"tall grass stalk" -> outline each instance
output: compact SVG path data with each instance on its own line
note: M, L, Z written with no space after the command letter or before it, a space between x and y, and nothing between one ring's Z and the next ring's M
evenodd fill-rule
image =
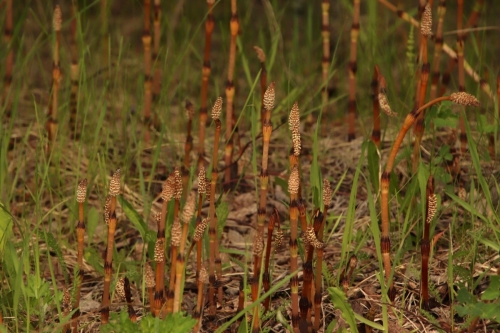
M376 146L380 149L381 130L380 129L380 108L378 94L379 96L379 69L377 65L375 65L374 70L373 77L371 83L372 104L373 116L373 127L371 137L371 139Z

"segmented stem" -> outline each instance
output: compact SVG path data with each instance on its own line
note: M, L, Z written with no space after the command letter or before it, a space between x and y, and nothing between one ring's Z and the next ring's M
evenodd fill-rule
M323 112L324 114L328 103L328 71L330 64L331 59L330 50L330 33L329 18L330 0L322 0L321 5L322 15L322 19L321 32L323 49L322 68L322 81L323 88L321 93L322 101L322 106Z
M152 94L151 60L152 59L151 44L152 41L150 25L151 27L151 0L144 0L144 29L142 37L142 40L144 52L144 93L143 110L144 118L143 122L144 128L144 138L147 145L150 140L150 135L149 128L151 124L151 116Z
M6 6L5 10L6 14L4 32L3 36L5 45L5 49L8 50L6 61L4 79L3 104L7 115L9 115L11 106L10 88L12 83L12 78L14 59L14 51L12 46L13 32L13 9L12 0L6 0L5 2ZM1 312L0 314L0 321L1 319Z
M78 100L79 86L79 75L78 52L77 36L78 26L78 10L76 1L72 1L72 9L71 32L70 46L71 60L71 66L70 77L71 81L70 102L70 130L74 132L73 137L77 139L80 135L79 130L77 127Z
M117 222L116 210L117 202L116 198L120 191L120 169L117 169L113 175L110 181L108 195L110 198L109 207L106 207L105 215L109 218L108 228L107 245L104 267L104 285L101 309L101 324L105 324L109 322L110 289L111 278L112 274L112 264L114 244L114 238Z
M379 73L379 69L377 65L375 65L374 70L373 78L371 82L372 103L373 115L373 128L372 132L371 139L376 146L380 148L381 131L380 128L380 114L379 97L378 99L379 91L379 79L378 81Z
M254 244L254 249L258 247L263 240L264 236L264 230L266 218L267 194L269 179L268 168L269 146L272 132L271 115L275 102L275 84L273 81L266 90L263 97L264 116L263 125L263 139L262 162L260 178L259 204L256 229L257 233ZM254 251L254 267L252 283L252 297L255 302L259 296L259 281L261 273L262 251ZM259 323L259 307L254 307L253 326L253 332L259 332L260 328ZM266 268L265 272L268 272Z
M435 40L434 55L432 67L432 77L430 93L430 100L435 99L438 95L438 86L440 74L440 63L443 46L443 30L444 18L446 11L446 0L440 0L438 5L437 14L438 19L437 24Z
M420 54L421 66L419 78L421 82L417 85L416 100L415 107L418 108L424 103L426 94L427 86L430 70L430 65L428 61L428 50L427 52L428 37L432 35L432 16L430 4L426 4L421 17L420 32ZM415 139L412 158L412 172L415 173L418 168L418 164L420 160L420 145L424 130L424 122L425 110L417 118L414 131Z
M48 108L48 116L46 124L46 129L48 133L49 141L49 149L52 149L55 141L58 129L58 99L60 82L62 78L60 64L60 58L59 54L62 22L62 14L59 5L56 5L53 16L53 29L55 36L53 47L53 57L52 80L52 84Z
M217 248L217 222L215 208L215 195L217 180L219 174L218 167L218 152L221 129L221 121L219 119L222 107L222 99L220 96L214 105L212 112L212 117L215 124L215 137L212 164L211 185L210 187L209 212L210 223L209 228L209 268L208 272L209 276L209 288L208 292L209 310L209 316L214 317L216 312L215 293L217 280L215 274L216 259L220 262L220 257L217 256L218 253Z
M237 0L231 0L230 38L229 56L228 65L228 73L225 91L226 99L226 130L225 135L226 143L224 155L225 163L225 167L224 184L225 188L229 187L231 182L232 160L234 147L233 142L233 125L235 116L234 109L234 98L235 94L234 75L236 56L236 40L239 29L239 19L237 13Z
M77 250L77 265L78 275L76 285L76 291L75 298L74 309L77 309L72 318L73 319L72 326L72 331L75 333L78 331L78 319L80 315L80 309L81 287L83 280L84 273L83 266L84 244L85 229L84 212L84 206L86 198L87 188L87 179L83 179L79 184L77 189L76 196L76 200L78 203L78 208L79 216L77 225L76 229L78 249Z
M360 9L360 0L354 0L353 23L352 23L350 39L351 40L350 47L350 60L348 66L349 87L348 108L347 122L348 124L348 141L351 141L355 139L355 131L356 109L356 83L357 61L357 41L360 27L359 23Z
M199 123L198 150L198 169L202 165L204 165L205 147L204 148L205 140L205 131L207 119L207 104L208 86L208 82L211 70L210 57L211 39L214 28L213 5L215 1L213 0L207 0L208 12L205 24L205 44L202 71L201 99L199 115L200 119Z

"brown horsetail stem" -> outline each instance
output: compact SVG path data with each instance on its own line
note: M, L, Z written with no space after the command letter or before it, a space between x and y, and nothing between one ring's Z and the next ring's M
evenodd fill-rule
M143 103L144 123L144 137L146 144L150 142L150 134L149 130L151 123L151 115L152 93L151 63L152 56L151 49L151 43L152 41L150 25L151 27L151 0L144 0L144 29L142 37L142 40L144 52L144 99Z
M298 229L298 197L300 180L298 167L296 164L291 170L288 183L288 189L290 196L289 216L290 220L290 273L292 274L298 270L298 245L297 241ZM297 275L293 275L290 282L291 290L292 326L295 333L299 333L299 302L298 295L299 283Z
M361 0L354 0L353 21L351 29L350 40L350 60L348 64L349 89L347 122L348 124L348 141L351 141L355 139L355 131L356 109L356 83L357 61L357 41L359 33L360 27L359 23L360 11L360 4Z
M403 124L395 140L384 171L381 176L381 198L380 202L381 206L381 250L385 273L386 282L390 282L391 272L390 252L389 215L389 192L390 174L392 171L396 156L398 151L407 132L415 122L421 112L431 106L440 102L448 100L458 105L479 107L480 103L474 96L464 92L453 93L449 96L445 96L437 98L410 112L405 119ZM393 303L395 296L395 289L392 281L389 287L389 298Z
M464 45L465 41L463 29L463 0L457 0L457 41L456 46L457 52L458 74L458 90L461 92L465 92L465 83L464 60ZM459 123L460 135L459 137L461 145L461 154L464 155L467 149L467 139L465 123L464 114L460 113L459 119Z
M186 116L187 118L186 139L184 147L184 156L182 169L183 185L184 193L188 192L187 191L187 186L189 175L190 163L191 165L190 154L192 149L193 143L193 138L191 134L192 130L192 122L194 114L194 107L192 103L187 99L185 103Z
M48 108L48 116L46 125L46 129L48 133L49 143L49 147L51 150L55 142L58 129L58 123L57 119L58 115L58 99L60 82L62 78L60 64L60 58L59 54L61 34L62 18L62 13L59 5L56 5L53 15L53 30L55 34L53 49L52 84Z
M6 110L6 114L10 114L11 101L10 94L10 88L12 84L12 78L14 59L14 54L12 45L13 33L13 9L12 0L6 0L5 3L6 7L5 10L6 14L5 21L5 25L3 37L5 45L5 50L8 50L5 67L4 80L3 103L4 109ZM0 314L0 321L1 319L1 312Z
M329 18L330 0L322 0L321 4L322 18L321 32L323 49L323 55L321 64L322 66L322 81L323 88L321 93L322 101L322 107L323 113L325 113L328 101L328 71L330 64L331 59L330 50L330 31Z
M443 30L444 18L446 11L446 0L440 0L438 5L437 14L437 24L435 40L434 54L432 68L432 76L430 94L430 101L438 96L438 86L440 74L440 63L443 46Z
M209 219L210 223L209 228L209 268L208 272L209 276L209 288L208 292L209 312L209 316L214 317L216 312L215 295L216 284L215 267L217 256L217 224L215 208L215 194L218 176L219 172L217 167L218 163L218 152L221 129L221 124L220 117L223 101L221 97L218 97L212 109L212 117L215 124L215 135L213 155L211 180L209 205Z
M371 86L373 117L373 128L372 132L371 139L376 146L380 148L381 131L380 128L380 108L378 94L379 96L379 69L377 65L375 65L374 70L373 78L371 82Z
M78 330L78 319L80 315L80 309L81 287L83 280L84 273L83 268L84 242L85 231L84 210L84 205L86 200L88 181L87 183L87 179L83 179L78 185L76 193L76 200L78 204L78 221L76 229L78 249L77 250L77 263L78 277L76 277L76 288L74 308L76 311L73 315L73 321L72 330L76 333Z
M208 275L206 270L205 267L202 267L199 272L198 283L198 293L197 298L196 309L193 315L193 318L197 319L197 323L193 329L193 333L198 333L202 325L202 320L203 316L202 312L203 308L203 302L204 286L208 281Z
M112 272L112 264L114 244L114 236L117 224L116 208L117 204L116 198L120 193L120 169L117 169L114 173L110 180L108 194L110 198L109 206L105 215L109 217L108 230L107 243L106 256L104 266L104 285L101 309L101 324L107 324L109 320L110 292L110 287Z
M159 98L161 90L161 79L162 75L161 60L159 55L161 35L161 0L154 0L153 17L153 45L152 60L154 64L154 70L152 86L152 100L154 103L158 103ZM159 123L158 114L156 111L155 116L155 127L159 128Z
M78 13L77 2L73 0L72 5L71 33L70 45L71 61L70 79L71 81L70 102L70 129L73 133L73 138L78 138L80 134L77 128L78 95L79 91L79 75L78 52L77 38L78 26Z
M312 327L312 308L314 293L315 286L313 284L313 260L314 250L323 249L326 245L317 238L317 234L323 222L323 215L320 210L317 209L313 215L313 223L304 230L304 245L306 249L306 259L303 265L303 286L301 298L299 304L301 314L300 327Z
M185 255L185 250L189 228L189 224L194 216L196 209L196 192L190 192L184 207L181 219L183 223L181 241L177 258L176 265L176 273L174 295L174 303L173 312L175 313L180 311L182 299L181 288L185 265L186 258Z
M224 155L225 165L224 185L227 189L231 182L231 178L232 160L234 147L233 142L233 125L235 117L234 108L235 87L234 82L234 74L236 58L236 41L239 30L239 20L237 12L237 0L231 0L230 38L229 56L228 65L228 73L225 91L226 99L226 130L225 135L226 143Z
M165 259L165 243L166 245L165 236L166 220L168 203L173 199L175 192L175 176L173 172L164 182L161 194L162 202L162 209L161 213L157 213L156 218L158 230L157 233L157 240L155 245L156 279L153 304L151 306L151 311L155 317L159 316L162 307L165 299L164 290Z
M155 243L154 254L154 260L156 263L156 277L155 290L153 302L151 309L153 316L158 317L160 314L161 309L163 305L164 294L164 278L162 274L162 270L164 273L165 261L165 238L158 238Z
M421 243L421 300L422 308L428 310L430 309L429 298L429 287L428 283L429 273L429 261L431 244L430 241L430 225L436 213L437 207L437 199L434 190L434 179L431 174L428 180L426 190L426 212L424 226L424 234Z
M277 222L279 225L279 213L275 207L269 219L266 247L265 264L264 266L263 281L264 292L267 293L270 289L270 277L269 266L271 254L272 244L272 239L275 226ZM270 296L265 299L263 304L264 306L264 310L266 313L269 309L270 304L271 296Z
M102 61L103 67L109 66L109 47L108 14L108 0L101 0L100 5L101 3L100 9L101 27L102 45L103 59ZM107 78L109 78L109 74L107 74ZM109 71L106 72L109 73Z
M428 59L428 39L432 34L432 16L431 7L428 3L423 10L421 17L420 30L420 53L421 66L419 78L421 83L417 84L417 89L415 98L416 102L415 108L418 108L424 104L430 71L430 65ZM420 159L420 145L424 131L424 122L425 110L420 113L417 119L414 130L415 138L412 159L412 171L414 174L417 170Z
M203 60L202 71L201 99L199 117L198 156L198 168L202 165L204 165L205 149L204 145L205 143L205 134L207 118L207 105L208 85L208 81L210 76L211 68L210 60L211 40L215 24L213 14L213 6L216 0L207 0L208 12L205 24L205 43Z
M266 58L264 51L259 47L254 45L254 49L260 62L261 66L260 78L261 92L261 124L263 127L264 123L265 114L264 101L264 97L267 85L267 73L265 64Z
M124 284L124 292L128 310L129 318L133 323L137 322L137 315L134 309L132 303L133 305L131 290L129 279L126 277L123 278Z
M479 84L481 88L489 97L493 99L493 95L490 87L486 80L481 79L480 75L474 70L468 62L464 60L464 70L475 82ZM394 5L387 0L377 0L381 4L397 15L397 16L413 25L414 27L419 28L420 23L407 13L399 9ZM447 44L443 42L442 46L443 46L442 50L452 59L457 60L458 58L457 53Z
M321 314L322 292L322 272L323 258L324 248L322 247L316 249L317 255L316 267L315 286L314 303L314 307L315 321L313 326L315 331L319 331L321 320ZM329 207L331 203L332 192L330 184L328 180L324 179L323 182L323 190L322 194L323 198L323 220L319 229L317 233L317 239L322 242L323 240L324 227L325 225Z
M263 139L262 160L260 178L259 205L257 219L257 235L255 239L254 248L256 248L258 242L262 242L264 237L264 230L267 213L266 209L267 205L267 196L269 180L268 165L270 139L272 134L271 113L274 108L275 102L275 84L273 81L266 90L263 99L264 112L263 131ZM258 251L254 253L254 268L252 282L252 297L254 302L259 298L259 282L261 274L262 251ZM254 308L252 331L257 333L260 329L259 318L259 306Z
M175 168L174 173L174 212L173 223L171 231L171 249L170 254L171 262L170 273L169 288L166 297L166 305L165 309L167 314L173 313L174 301L174 293L176 273L178 251L181 243L182 231L179 214L180 210L180 201L182 197L183 187L181 174L178 168Z
M205 167L202 164L199 169L198 176L198 206L196 223L196 227L193 239L193 243L189 252L190 253L194 245L196 244L197 250L197 254L196 258L197 262L196 269L197 275L195 276L199 277L201 267L202 255L202 238L205 230L208 224L208 219L202 219L201 215L202 211L203 203L205 197L207 193L207 183ZM189 258L189 253L187 257Z

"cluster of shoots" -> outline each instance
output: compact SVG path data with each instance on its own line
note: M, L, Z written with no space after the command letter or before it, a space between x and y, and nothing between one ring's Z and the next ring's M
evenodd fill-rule
M198 321L193 332L198 332L202 326L204 303L208 302L208 318L215 318L217 301L223 304L222 275L222 264L218 245L216 203L216 191L219 175L219 144L222 132L221 114L224 100L220 97L216 99L211 114L215 128L210 180L206 178L204 140L206 135L208 83L211 69L210 62L211 37L214 29L213 0L208 0L208 13L205 24L205 46L203 60L199 126L198 192L188 191L194 108L192 103L186 101L187 131L182 169L176 168L164 183L161 194L162 204L161 211L156 213L157 237L154 246L154 257L144 265L144 280L149 300L149 311L156 317L163 318L169 314L181 311L184 275L192 249L196 248L196 280L198 292L194 316ZM442 35L445 4L443 0L439 2L436 42L432 72L430 101L425 102L431 68L428 58L427 44L432 34L432 17L430 4L420 1L420 23L404 12L397 11L402 18L420 27L420 40L418 81L414 108L406 117L394 142L381 177L381 242L382 258L390 301L394 301L396 293L392 280L389 201L389 182L398 151L409 129L415 124L415 142L413 156L413 172L420 162L420 144L424 130L424 114L426 109L445 100L461 106L479 106L478 99L465 92L465 71L477 79L476 74L464 60L464 48L465 34L462 28L463 0L458 0L458 35L456 52L443 43ZM322 283L325 223L332 195L329 181L323 180L322 207L318 207L309 215L302 194L300 154L302 149L299 106L297 102L292 106L288 120L292 145L289 157L289 177L288 181L290 234L289 239L290 266L291 324L294 332L320 329L323 288ZM251 295L254 302L260 298L261 280L265 293L271 288L270 260L275 228L274 247L281 247L284 237L277 208L268 213L267 202L269 179L269 154L272 131L271 114L275 105L276 88L273 81L267 88L266 58L262 49L254 47L261 66L260 80L262 95L261 121L263 142L256 235L253 246L253 275L251 281ZM160 46L160 0L154 0L153 28L154 40L151 33L151 0L144 0L144 32L142 38L144 50L144 138L148 143L153 101L159 100L162 70L158 67ZM226 107L225 119L224 184L226 188L232 182L234 125L236 41L239 30L236 0L231 0L230 38L227 82L225 87ZM109 323L115 232L117 228L117 198L121 191L120 168L111 176L104 211L104 219L107 225L107 244L104 263L104 283L101 308L101 324ZM77 272L75 282L75 298L73 303L68 289L64 290L62 307L65 317L75 308L72 322L65 325L64 332L79 332L81 288L84 276L83 262L85 229L84 209L88 184L85 178L78 185L76 199L78 204L77 243ZM48 110L47 130L52 147L57 133L58 96L61 77L59 50L61 35L62 16L60 6L55 7L53 22L54 33L52 83ZM348 69L349 88L348 101L348 141L355 139L357 46L359 32L360 0L354 0ZM432 246L430 227L437 208L432 175L428 180L424 234L421 244L422 264L421 291L422 307L429 309L428 272ZM386 81L379 68L375 65L372 83L372 94L374 127L371 140L380 148L380 110L389 116L396 116L390 105L387 93ZM71 42L71 89L70 102L71 128L75 129L78 104L79 76L77 40L77 9L75 4L73 10ZM444 96L438 89L439 73L439 58L443 50L458 62L459 92ZM322 101L323 108L328 104L328 70L330 63L329 0L322 0L322 35L323 45L322 76L323 80ZM138 317L133 305L130 281L124 276L117 281L115 292L119 301L125 301L130 319L135 322ZM352 280L357 263L357 258L354 254L341 275L341 283L346 293ZM7 105L12 74L13 58L11 48L7 57L5 78L4 101ZM12 0L6 0L7 16L4 38L9 48L12 37ZM202 244L207 227L209 246L208 270L203 264ZM302 290L299 294L299 241L304 245ZM261 327L259 306L253 310L252 332L259 332ZM462 154L465 150L466 135L463 114L460 119ZM107 30L106 15L107 1L102 0L103 25ZM203 201L208 198L209 202L208 216L202 217ZM238 309L244 310L244 290L241 286ZM173 199L172 223L167 223L168 209ZM270 308L270 297L263 302L265 312ZM188 243L191 223L194 227L190 247ZM385 0L378 0L392 10L394 6ZM500 101L500 73L497 92ZM107 34L103 33L105 44L107 50ZM167 273L167 257L171 263ZM487 85L481 84L482 88L487 92ZM207 283L207 301L204 296ZM264 231L267 222L267 239Z
M381 197L380 201L381 207L381 246L383 263L385 272L386 282L391 281L392 272L390 258L390 237L389 233L390 229L389 218L389 191L390 175L393 168L397 153L401 145L406 134L416 121L418 117L423 111L431 106L446 100L450 101L455 104L463 106L472 106L477 107L480 105L478 100L473 96L464 92L457 92L450 95L440 97L428 102L417 109L413 109L406 117L402 126L395 140L389 155L385 169L381 176ZM392 281L389 287L389 297L391 301L394 301L396 294Z

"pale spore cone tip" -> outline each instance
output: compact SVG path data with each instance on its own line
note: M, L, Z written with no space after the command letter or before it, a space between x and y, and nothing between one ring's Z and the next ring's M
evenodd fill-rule
M182 233L182 228L180 223L179 218L175 218L174 222L172 226L171 233L171 242L172 246L176 246L177 247L180 245Z
M183 223L189 223L194 215L195 211L196 200L196 196L194 192L190 192L187 199L181 218Z
M299 174L298 167L295 165L292 169L290 175L288 183L288 189L290 194L298 194L300 181L299 178Z
M154 288L155 286L155 274L150 264L146 262L145 267L145 271L144 275L145 279L145 286L148 288Z
M455 92L450 95L450 101L451 101L456 104L466 106L470 106L479 107L480 103L476 97L472 95L465 92Z
M275 99L275 82L272 82L265 91L263 99L264 108L268 111L272 111L274 109Z
M397 116L397 113L393 112L388 101L387 96L385 93L381 92L378 95L379 103L380 107L388 116L395 117Z
M206 194L207 188L207 184L205 167L204 166L200 166L200 169L198 175L198 191L199 195L203 195Z
M221 114L223 101L222 97L218 97L213 106L211 115L214 120L218 120L219 119Z
M294 154L295 156L299 156L300 155L301 147L300 124L300 117L298 104L299 103L295 102L292 107L289 117L289 128L292 134L292 142Z
M254 49L260 62L263 63L266 61L266 57L264 52L261 47L255 46L254 45Z
M332 196L332 192L331 188L330 183L327 179L324 179L323 182L323 202L324 206L329 207L331 203Z
M180 200L182 196L183 186L182 178L180 170L177 167L174 172L174 178L175 182L174 187L174 196L176 200Z
M164 239L162 238L158 238L155 243L154 254L154 261L158 263L163 262L165 261L165 257L164 248L165 248Z
M209 220L211 220L207 217L202 220L201 223L196 226L193 238L193 241L196 242L200 241L202 238L205 230L209 223Z
M111 197L115 197L119 195L120 193L120 169L117 169L111 178L109 186L109 194Z
M61 9L59 5L56 5L53 16L53 27L54 31L58 32L61 30L62 24L62 13Z
M76 199L78 203L84 203L86 199L87 188L88 184L86 177L85 179L81 180L78 185L76 195Z
M431 36L432 34L432 12L431 8L429 4L427 4L424 9L424 11L422 15L420 27L421 34L424 36Z

